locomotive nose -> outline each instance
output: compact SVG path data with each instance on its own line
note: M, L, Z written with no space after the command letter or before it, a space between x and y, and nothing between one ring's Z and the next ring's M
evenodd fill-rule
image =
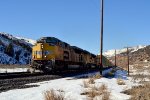
M49 44L45 43L39 43L33 47L32 55L32 59L37 60L45 60L54 59L54 53L55 49L54 46L50 46Z

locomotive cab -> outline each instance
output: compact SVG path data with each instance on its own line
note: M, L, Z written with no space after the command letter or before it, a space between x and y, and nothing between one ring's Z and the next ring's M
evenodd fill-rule
M41 40L40 38L34 46L33 45L32 52L32 61L31 66L36 69L45 70L52 70L54 65L55 65L55 52L57 48L56 47L56 42L52 39L48 38L50 39L45 38L41 38Z

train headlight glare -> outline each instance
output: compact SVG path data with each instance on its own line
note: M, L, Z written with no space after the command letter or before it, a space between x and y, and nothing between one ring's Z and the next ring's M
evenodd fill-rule
M41 48L43 48L43 45L41 45Z

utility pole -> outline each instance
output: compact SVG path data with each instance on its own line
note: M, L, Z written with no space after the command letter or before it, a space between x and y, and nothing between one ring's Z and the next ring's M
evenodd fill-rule
M129 51L127 46L127 62L128 74L129 76Z
M102 76L103 65L102 61L103 57L102 55L103 51L103 0L101 0L101 31L100 35L101 33L100 40L101 38L100 47L101 47L100 52L100 73Z
M115 67L117 67L116 62L116 49L115 52Z

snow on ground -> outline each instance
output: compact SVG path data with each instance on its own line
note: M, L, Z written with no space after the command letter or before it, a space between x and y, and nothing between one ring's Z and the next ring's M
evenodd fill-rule
M95 72L87 74L79 75L72 77L68 77L60 79L53 80L36 83L30 83L33 85L40 85L37 87L22 89L18 89L12 90L5 92L0 93L1 100L44 100L44 93L46 90L53 89L57 92L60 91L65 91L63 92L65 96L65 100L87 100L87 97L84 95L79 95L84 92L85 89L83 85L83 78L80 77L89 76L95 74L99 74L99 72ZM133 84L134 83L130 82L130 77L129 80L126 76L126 72L124 71L119 70L115 73L115 77L119 77L122 75L123 78L125 78L125 85L118 85L117 82L117 78L103 78L105 77L95 80L95 84L100 84L98 85L104 84L108 87L108 91L110 91L111 92L110 97L111 100L126 100L130 98L130 96L125 94L121 93L122 91L133 86ZM106 72L102 73L105 74L105 73Z
M84 78L85 79L81 78L87 76L89 77L100 73L98 72L93 72L91 73L83 74L70 77L63 78L54 80L40 82L36 83L31 83L26 85L38 85L38 87L35 87L23 89L19 89L9 90L10 91L0 93L1 100L44 100L44 92L48 90L52 89L57 93L59 93L61 90L64 95L65 99L66 100L87 100L87 96L86 95L82 95L80 94L85 92L85 90L83 80L88 80ZM100 86L103 84L105 84L108 88L109 93L110 91L110 100L128 100L130 97L130 95L125 95L127 94L122 93L122 91L132 88L132 86L138 85L138 83L134 83L132 80L132 77L127 77L127 72L123 70L119 69L115 72L115 74L113 78L107 78L103 77L95 80L95 84L96 86ZM122 78L125 83L125 85L118 85L117 80L119 79L117 78ZM104 75L111 71L113 69L108 69L103 72L103 76ZM140 74L135 71L134 72L130 74ZM145 74L147 74L148 73L142 72ZM17 70L18 72L18 69L14 69ZM146 66L145 68L147 68ZM20 70L22 70L21 68Z
M0 68L0 73L6 73L19 72L27 72L29 68Z

